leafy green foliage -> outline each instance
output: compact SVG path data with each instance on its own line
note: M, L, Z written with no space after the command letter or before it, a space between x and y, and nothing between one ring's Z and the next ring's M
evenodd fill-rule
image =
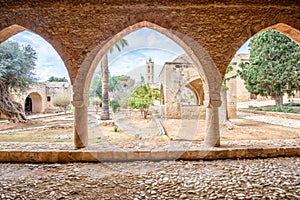
M67 96L57 96L59 97L55 97L52 102L54 106L61 108L64 110L65 113L67 109L71 102L70 98Z
M265 111L272 112L277 112L292 113L296 113L296 112L293 108L287 107L282 107L284 108L278 107L280 108L276 107L268 107L270 108L266 108Z
M108 89L110 92L114 91L119 84L125 84L126 82L131 83L129 82L133 80L129 77L131 76L119 75L121 76L115 76L109 77L108 88ZM98 77L97 76L98 80L94 79L92 80L92 84L90 92L90 96L94 96L91 94L94 94L101 99L102 97L102 79Z
M115 47L119 52L126 46L128 46L128 43L126 39L122 38L110 48L110 53L112 53Z
M129 106L134 109L140 109L143 114L144 114L144 118L146 118L148 113L148 110L151 104L152 106L154 100L159 100L160 96L160 93L158 89L156 88L150 88L150 86L148 85L142 85L134 90L130 99L129 100Z
M10 41L6 41L0 45L0 82L4 83L6 87L17 92L22 92L27 89L29 85L36 81L34 70L36 65L37 55L36 51L29 45L25 46L21 46L16 42Z
M262 111L264 110L260 107L258 107L250 105L249 104L248 109L253 110Z
M238 74L234 74L229 76L228 74L229 74L234 70L233 66L229 65L231 66L228 66L226 70L224 79L223 80L222 88L223 90L227 90L229 89L226 84L226 82L236 78Z
M56 77L52 76L46 81L51 82L68 82L68 80L64 77Z
M260 95L265 97L270 96L276 99L281 98L286 93L289 95L294 95L296 91L300 91L300 47L288 37L274 30L268 30L252 37L250 41L250 46L251 48L249 60L250 64L241 63L238 72L242 79L244 79L247 90L256 95Z
M296 112L293 108L284 106L285 107L268 107L266 108L258 107L250 105L249 104L248 109L253 110L260 111L273 112L277 112L292 113L296 113Z
M112 99L110 102L110 106L111 106L114 113L116 112L119 107L120 109L120 105L118 100L116 99Z
M300 107L300 103L294 102L287 102L289 103L285 103L284 106L289 106L296 107Z

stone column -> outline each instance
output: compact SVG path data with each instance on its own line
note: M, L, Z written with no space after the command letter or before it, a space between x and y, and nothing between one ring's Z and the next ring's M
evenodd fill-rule
M74 132L74 145L76 149L86 147L88 144L88 127L87 118L88 120L87 113L87 106L85 105L81 105L83 106L75 106L75 114L74 119L75 117Z
M205 127L206 133L205 140L205 144L211 147L219 147L220 145L220 137L219 124L219 120L218 107L214 107L210 105L211 106L207 106L206 111L206 129Z

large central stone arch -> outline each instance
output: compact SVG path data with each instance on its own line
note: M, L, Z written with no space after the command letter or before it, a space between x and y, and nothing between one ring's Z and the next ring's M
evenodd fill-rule
M175 31L166 29L153 23L146 21L142 21L126 28L114 36L109 38L90 52L87 57L81 65L77 75L73 89L74 94L73 99L73 104L75 107L75 146L79 148L87 146L88 137L87 120L87 109L89 102L88 96L91 80L95 69L102 58L112 45L129 33L144 27L153 29L165 35L174 41L183 48L198 68L197 69L203 81L206 100L206 106L213 111L206 112L211 116L207 118L217 120L217 116L218 108L221 104L220 97L221 77L218 70L210 56L205 50L204 48L191 38ZM219 135L219 131L218 122L211 123L210 119L208 127L207 125L208 133L206 133L212 135L216 134ZM209 142L212 146L219 142L213 141L214 142Z

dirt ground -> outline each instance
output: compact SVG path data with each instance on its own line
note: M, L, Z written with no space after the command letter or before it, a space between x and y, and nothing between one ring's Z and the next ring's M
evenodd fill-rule
M220 132L221 136L221 140L255 140L278 139L291 139L300 137L300 131L299 129L280 126L270 124L251 120L243 119L230 119L233 125L233 129L228 128L228 126L222 126ZM170 138L177 140L204 140L205 134L205 120L167 120L165 124L166 130Z
M107 141L112 142L129 142L158 141L160 142L172 140L203 140L205 135L205 120L176 120L172 119L163 121L162 122L169 137L160 135L152 118L145 119L139 115L134 115L132 116L122 116L118 118L116 125L107 123L105 124L99 124L89 128L89 143L99 143ZM67 115L65 116L56 116L44 118L31 119L28 123L20 124L9 123L5 121L0 121L0 142L73 142L73 115ZM220 129L221 136L221 140L254 140L277 139L291 139L300 137L300 131L299 129L280 126L244 119L231 119L232 123L234 124L234 128L230 130L225 126ZM20 130L16 132L3 132L6 131L18 129ZM114 131L116 126L118 126L118 130Z

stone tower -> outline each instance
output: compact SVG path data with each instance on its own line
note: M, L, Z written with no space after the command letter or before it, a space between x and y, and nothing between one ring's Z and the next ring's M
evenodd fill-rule
M146 62L146 83L149 84L153 84L154 82L154 63L151 58L148 59L150 60Z

